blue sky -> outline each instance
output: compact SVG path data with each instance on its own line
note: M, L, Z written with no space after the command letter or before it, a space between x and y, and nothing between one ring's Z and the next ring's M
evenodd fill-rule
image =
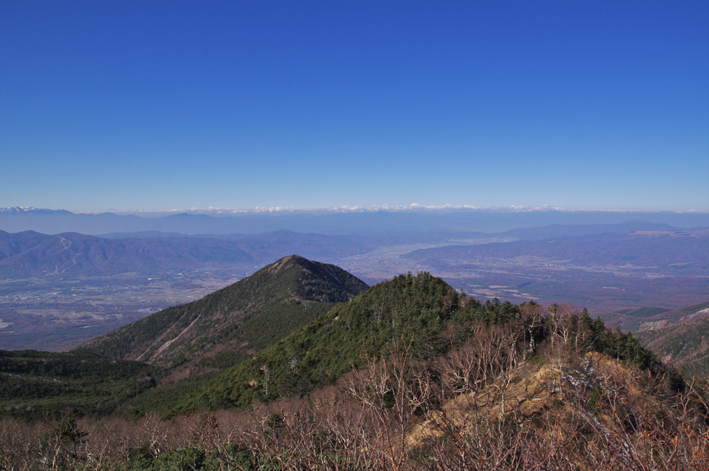
M350 205L472 205L481 207L518 205L651 210L709 210L709 2L595 1L522 2L252 1L247 2L55 1L4 0L0 10L0 206L30 206L77 211L190 208L327 207Z

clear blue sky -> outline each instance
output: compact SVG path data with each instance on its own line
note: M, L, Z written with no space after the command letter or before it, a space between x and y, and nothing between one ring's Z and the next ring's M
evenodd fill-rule
M571 208L612 208L650 210L709 210L709 1L517 1L513 2L261 1L236 2L66 1L3 0L0 11L0 206L30 206L78 211L223 207L248 209L259 206L324 207L347 205L550 205Z

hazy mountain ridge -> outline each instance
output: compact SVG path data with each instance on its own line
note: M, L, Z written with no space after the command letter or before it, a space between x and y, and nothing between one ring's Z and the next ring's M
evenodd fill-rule
M71 233L47 235L31 231L12 234L0 230L0 275L17 278L58 274L69 275L104 276L122 273L140 273L148 275L157 275L169 270L192 270L211 265L254 265L280 258L294 252L303 254L308 257L327 260L363 253L383 243L393 243L390 239L296 233L291 231L280 230L268 233L191 236L157 232L139 233L132 237L101 237Z
M481 256L490 256L496 250L498 257L516 256L514 250L542 256L564 256L564 247L551 247L531 241L553 237L564 239L567 246L572 237L591 237L581 241L584 247L601 232L625 233L641 231L654 234L669 233L680 235L685 233L666 225L635 221L616 225L564 226L559 225L536 228L518 229L494 234L454 231L427 231L411 234L372 235L368 236L349 235L305 234L284 230L255 234L225 234L192 236L154 231L112 234L102 237L71 233L48 235L27 231L14 234L0 231L0 274L10 277L22 277L61 274L95 276L134 272L154 275L165 270L190 270L211 264L240 265L266 262L293 253L299 253L309 258L332 261L354 255L362 254L380 247L410 243L441 243L446 240L448 247L411 252L407 257L414 260L424 260L428 254L439 261L453 255L460 257L473 251ZM511 241L528 241L505 247L507 251L501 251L499 246L486 244L486 250L480 248L465 250L470 245L460 246L451 245L457 240L482 241L491 237ZM625 239L617 237L613 240L606 238L603 243L619 245ZM578 246L566 247L566 252L575 251L578 259ZM644 252L650 255L653 263L657 261L657 253ZM688 231L693 237L703 231ZM628 250L627 246L618 246L616 250ZM670 258L677 253L668 252L665 257ZM644 248L631 243L635 250ZM692 263L683 259L676 263ZM614 262L623 256L616 255Z
M115 232L159 231L193 234L259 233L283 229L306 233L350 234L396 233L437 229L492 233L522 228L558 225L622 224L634 220L668 224L676 227L691 228L709 225L709 212L648 212L564 210L546 209L535 210L455 209L442 208L434 210L419 209L333 212L329 211L299 211L282 213L276 212L269 213L247 212L240 214L209 214L183 213L146 217L133 214L120 215L112 213L78 214L63 210L40 210L32 208L20 211L14 210L0 211L0 229L10 232L31 230L51 234L74 232L92 235Z
M77 349L124 359L133 359L165 367L181 367L186 375L222 369L240 358L245 357L330 309L334 303L346 301L368 286L339 267L310 261L298 256L289 256L267 266L250 276L194 302L166 309L78 346Z
M564 224L556 224L540 227L535 227L514 229L506 231L501 234L521 240L552 239L550 238L569 237L608 233L630 233L638 231L676 231L677 228L665 223L649 222L638 220L634 220L616 224L578 224L574 225Z
M0 231L0 274L14 278L57 274L74 275L101 276L132 272L152 274L162 271L178 269L190 269L211 264L253 264L255 259L232 242L201 238L143 239L134 238L113 240L73 233L67 233L51 236L36 233L31 231L15 234Z

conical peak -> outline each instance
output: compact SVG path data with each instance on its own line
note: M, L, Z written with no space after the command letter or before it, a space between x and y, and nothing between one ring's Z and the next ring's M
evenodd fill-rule
M305 262L309 262L308 260L298 255L293 254L282 258L272 264L268 269L269 273L274 274L281 270L285 266L289 264L289 262L293 262L293 264L297 264L303 266Z
M325 312L329 307L316 310L293 307L299 304L331 303L346 302L368 287L364 282L336 266L308 260L298 255L289 255L247 277L191 303L172 307L154 314L83 345L79 348L99 353L128 358L138 358L152 364L170 366L184 358L200 358L213 347L243 353L250 340L256 338L255 345L262 346L266 339L279 338L291 328L301 327L318 312ZM284 325L264 335L264 321L254 320L263 314L267 315L270 323ZM230 347L229 342L240 347Z
M259 292L259 296L266 296L270 301L283 300L291 301L295 300L332 303L345 302L369 287L353 275L334 265L309 260L296 254L284 257L249 276L223 289L219 293L227 293L230 298L238 296L243 298L243 293L252 296Z

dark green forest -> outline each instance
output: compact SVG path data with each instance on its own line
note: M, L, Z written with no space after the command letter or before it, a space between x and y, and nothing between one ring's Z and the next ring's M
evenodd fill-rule
M0 413L27 420L40 420L51 414L60 414L72 410L96 416L106 416L112 414L127 401L155 387L160 376L164 373L161 369L139 362L113 359L86 352L57 353L30 351L0 351L0 402L2 406Z

